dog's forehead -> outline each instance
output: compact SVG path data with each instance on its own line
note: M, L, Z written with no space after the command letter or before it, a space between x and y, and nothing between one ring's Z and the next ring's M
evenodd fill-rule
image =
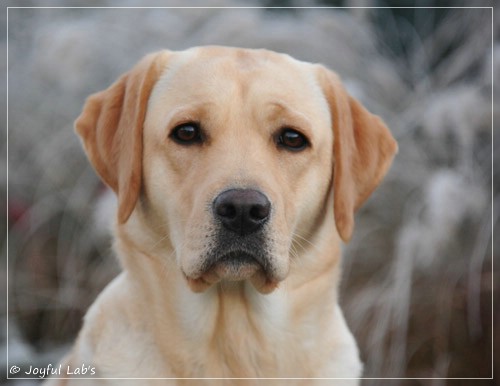
M241 98L246 102L252 101L265 104L270 101L279 101L291 106L299 107L304 111L308 110L316 112L318 108L326 108L324 98L316 78L315 65L297 60L287 55L261 49L245 49L212 46L191 49L174 53L161 80L158 92L167 100L175 99L175 104L181 105L191 103L195 100L200 101L226 101Z
M248 83L266 81L286 84L293 79L295 83L307 82L306 77L308 64L294 59L287 55L261 49L257 50L221 47L202 47L176 53L173 58L171 66L172 70L170 76L172 83L178 82L195 84L200 87L207 87L214 86L214 81L218 83L215 87L222 83L244 86Z
M267 66L271 67L275 65L290 67L299 65L301 63L306 64L295 59L288 55L264 49L250 49L215 46L207 46L205 47L199 47L188 50L183 53L186 56L190 55L196 61L206 63L216 63L224 66L224 63L234 68L244 71L249 71L261 69Z

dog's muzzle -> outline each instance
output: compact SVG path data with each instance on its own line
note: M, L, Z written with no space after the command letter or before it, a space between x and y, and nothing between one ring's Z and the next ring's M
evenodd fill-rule
M271 216L272 206L268 198L261 191L250 189L230 189L221 193L214 199L212 207L213 217L218 229L214 237L213 246L204 257L199 277L187 280L194 291L202 291L221 280L232 281L250 280L257 290L263 293L271 292L276 286L278 281L274 279L268 240L265 230Z

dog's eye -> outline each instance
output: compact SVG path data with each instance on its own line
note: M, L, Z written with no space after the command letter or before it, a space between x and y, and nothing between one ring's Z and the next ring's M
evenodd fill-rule
M309 143L306 137L297 131L289 128L286 128L282 130L277 139L278 146L294 151L298 151L302 150L307 147Z
M179 125L172 130L170 137L178 143L187 145L202 142L201 131L198 124L192 122Z

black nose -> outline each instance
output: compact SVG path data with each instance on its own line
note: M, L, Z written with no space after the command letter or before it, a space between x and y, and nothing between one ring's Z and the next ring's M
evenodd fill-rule
M271 209L271 204L265 195L257 190L247 189L231 189L218 195L214 201L214 212L216 217L221 221L225 228L240 235L244 235L252 233L260 229L265 224L269 217Z

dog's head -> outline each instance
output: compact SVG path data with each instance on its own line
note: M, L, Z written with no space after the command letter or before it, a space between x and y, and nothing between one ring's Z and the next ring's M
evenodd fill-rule
M398 146L383 123L347 94L338 77L322 66L296 61L288 56L267 51L212 47L203 47L180 52L165 51L149 55L109 88L90 97L76 123L76 129L82 139L87 155L100 176L118 195L118 224L126 224L132 214L154 236L151 248L173 250L179 267L193 290L200 291L221 280L250 280L260 292L269 292L288 275L293 238L313 234L327 215L333 215L340 238L348 242L353 231L354 213L379 183L389 167ZM333 192L333 214L330 201Z

